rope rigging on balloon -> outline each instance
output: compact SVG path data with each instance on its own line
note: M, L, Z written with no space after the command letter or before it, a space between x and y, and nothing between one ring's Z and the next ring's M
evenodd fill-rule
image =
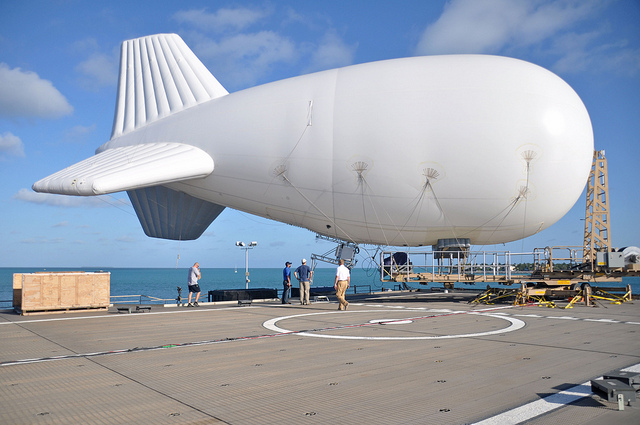
M432 194L436 206L444 218L445 223L451 231L457 243L460 242L456 233L455 227L451 222L440 201L431 182L433 180L437 180L439 175L438 171L432 168L427 168L422 170L425 178L425 182L423 185L414 207L402 228L403 229L408 224L409 220L413 215L417 209L422 207L424 199L429 190ZM420 214L420 210L416 219L416 223Z
M286 173L288 171L286 164L298 147L306 133L308 128L313 126L312 120L313 116L313 101L309 100L306 121L304 128L296 142L287 155L282 161L282 163L273 170L274 177L281 178L287 183L307 202L337 229L343 234L349 242L357 244L354 238L349 235L349 233L339 226L335 221L310 199L289 179ZM269 185L265 192L269 189L270 185Z
M521 251L524 251L524 240L526 231L527 209L528 199L526 194L529 190L529 185L530 169L531 161L537 156L536 151L528 150L523 153L523 158L526 162L526 182L525 202L524 207L523 222L522 231L523 231Z
M371 235L369 231L369 227L367 219L365 197L366 189L372 189L364 177L364 173L368 167L368 163L361 161L352 164L352 168L357 174L357 186L356 190L360 190L362 204L362 208L365 225L369 239L371 239ZM381 222L374 204L370 196L367 196L368 199L375 216L375 219L384 238L386 245L390 245L386 234Z
M323 212L321 208L319 207L311 200L297 187L289 180L285 173L286 169L279 175L301 196L316 210L332 224L338 230L343 233L350 242L357 244L354 238L353 238L333 220L333 219Z
M501 226L508 216L512 213L519 202L524 199L523 233L523 238L525 237L526 225L526 218L529 188L530 168L530 163L537 155L535 151L529 150L523 152L522 156L526 164L526 177L525 186L520 186L518 190L518 194L508 205L495 215L485 222L471 231L473 231L483 227L501 215L506 210L508 210L497 225L494 228L490 235L489 240ZM479 248L482 249L484 245ZM523 252L524 248L522 248Z

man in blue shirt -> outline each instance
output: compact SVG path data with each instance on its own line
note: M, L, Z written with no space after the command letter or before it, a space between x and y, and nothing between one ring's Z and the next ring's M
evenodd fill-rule
M289 299L291 287L291 272L290 268L291 266L291 262L286 262L283 271L283 287L282 304L290 304Z
M300 290L300 303L303 305L309 305L309 301L310 283L313 273L310 267L306 265L306 259L302 259L302 265L298 267L294 273L295 277L299 280Z

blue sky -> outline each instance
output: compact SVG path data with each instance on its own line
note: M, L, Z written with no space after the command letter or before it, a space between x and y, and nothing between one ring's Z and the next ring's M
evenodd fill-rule
M109 139L114 114L120 43L124 40L157 33L178 33L229 92L310 72L371 61L419 55L463 53L495 54L523 59L552 70L571 85L584 102L592 119L596 149L605 150L609 169L611 238L614 246L640 245L638 178L640 150L640 0L557 0L343 1L121 1L99 2L65 0L31 1L3 0L0 4L0 178L0 267L187 267L197 260L204 267L244 267L244 252L234 246L236 240L259 242L249 255L251 267L280 267L285 260L294 261L330 250L334 245L316 241L313 232L226 209L198 241L180 242L146 238L124 192L96 199L36 194L30 188L35 181L94 154L95 149ZM483 248L526 252L536 247L583 244L585 200L584 195L563 219L534 237L504 245Z

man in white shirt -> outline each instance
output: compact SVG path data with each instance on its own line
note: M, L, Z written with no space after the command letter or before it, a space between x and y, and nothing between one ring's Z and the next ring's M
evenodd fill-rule
M339 262L339 266L336 271L336 274L334 286L339 303L339 310L347 310L349 304L345 298L345 291L349 288L350 284L350 272L348 268L344 265L344 260L340 258Z

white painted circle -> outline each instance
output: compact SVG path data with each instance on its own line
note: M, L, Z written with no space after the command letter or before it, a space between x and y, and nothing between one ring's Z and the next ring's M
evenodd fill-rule
M485 336L515 331L522 328L526 325L522 320L507 316L495 314L474 312L455 312L449 315L469 314L486 316L505 320L511 323L508 327L498 330L466 334L451 335L412 337L374 337L318 334L307 332L298 332L281 328L276 325L279 321L294 318L309 316L329 314L346 314L346 312L330 311L332 312L318 312L279 317L265 321L263 325L264 328L280 333L293 333L311 337L335 339L368 340L424 340L465 338ZM381 310L365 310L361 311L351 311L347 314L360 313L370 313L375 312L379 314ZM408 322L413 321L409 319L392 319L393 323Z

